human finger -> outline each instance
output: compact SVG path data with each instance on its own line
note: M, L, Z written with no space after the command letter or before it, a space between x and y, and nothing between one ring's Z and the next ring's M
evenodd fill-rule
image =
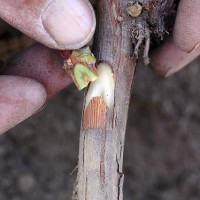
M179 5L173 34L174 42L177 46L183 50L183 51L190 52L200 43L200 14L199 16L200 8L200 1L198 0L181 0Z
M84 45L90 40L93 35L95 28L95 17L93 9L88 0L37 0L39 1L10 0L8 1L0 0L0 17L7 22L27 35L39 42L40 42L49 47L59 49L70 49L79 48Z
M156 74L167 77L175 73L183 68L193 60L200 55L200 45L198 45L194 48L192 52L188 53L182 50L174 44L174 42L172 38L169 38L165 43L165 44L154 51L151 55L151 61L150 66L154 71Z
M6 62L1 74L6 75L12 75L31 78L36 80L42 84L45 88L47 92L47 99L49 99L71 83L71 78L67 76L63 68L64 61L59 51L50 49L40 44L36 44L22 52L19 53Z
M44 87L39 83L34 80L27 78L23 77L11 76L0 76L0 86L1 84L0 91L0 134L1 134L5 132L32 115L40 109L44 104L46 100L46 91Z
M200 10L200 0L181 0L177 12L177 16L174 28L173 37L168 40L164 44L153 52L151 56L151 65L154 70L160 75L169 76L173 74L183 68L199 55L200 55L200 15L198 14Z

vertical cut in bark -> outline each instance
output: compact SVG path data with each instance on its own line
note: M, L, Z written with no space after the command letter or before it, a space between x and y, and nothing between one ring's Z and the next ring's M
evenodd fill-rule
M85 99L80 136L80 144L78 170L77 183L74 199L83 200L123 200L122 188L124 176L122 168L123 162L124 143L128 109L136 62L132 55L133 55L131 36L130 35L131 29L129 25L130 19L126 12L127 1L123 0L100 0L96 5L98 22L97 33L95 39L95 55L99 63L98 67L99 79L90 85Z

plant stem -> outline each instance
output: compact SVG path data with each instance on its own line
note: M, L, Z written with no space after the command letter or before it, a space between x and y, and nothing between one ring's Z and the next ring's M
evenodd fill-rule
M98 24L94 47L95 47L95 55L103 68L103 72L107 70L112 72L105 78L100 79L98 83L91 84L88 91L84 105L81 129L80 134L80 139L79 160L78 167L77 186L75 190L75 199L82 200L123 200L123 195L122 190L124 177L123 172L123 157L125 134L129 104L136 63L136 59L132 56L133 52L130 33L131 29L129 25L130 19L126 12L126 6L128 2L125 0L98 0L96 6ZM111 96L107 100L107 92ZM103 73L99 75L104 77ZM105 80L108 81L106 86ZM99 91L95 90L99 87ZM113 82L113 87L111 86Z

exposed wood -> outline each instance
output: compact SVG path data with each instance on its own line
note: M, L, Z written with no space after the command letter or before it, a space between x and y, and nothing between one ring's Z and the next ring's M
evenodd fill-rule
M89 104L86 109L84 113L83 120L83 128L84 130L89 129L101 128L103 129L105 128L106 116L106 105L102 97L94 97L89 103Z
M80 135L80 144L78 170L77 183L74 199L83 200L123 200L123 195L122 190L124 177L123 172L123 157L125 134L127 120L127 116L136 62L136 61L133 57L132 43L130 34L131 30L130 25L130 18L127 14L126 9L126 5L129 3L125 0L103 0L97 1L96 6L98 24L94 47L95 55L100 63L107 63L111 68L114 74L114 79L115 83L114 90L114 106L110 107L107 106L103 96L94 97L84 109L83 114L82 125Z

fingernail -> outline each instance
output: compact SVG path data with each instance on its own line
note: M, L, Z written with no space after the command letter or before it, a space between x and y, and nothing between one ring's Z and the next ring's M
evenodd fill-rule
M179 69L175 68L170 68L172 69L168 70L166 74L164 75L166 78L177 72Z
M163 76L168 77L174 74L179 71L186 66L191 62L197 57L200 55L200 43L198 43L193 49L190 53L187 53L181 50L177 51L176 59L178 57L182 59L180 59L174 60L177 61L172 63L176 66L171 68L165 73L165 75Z
M35 113L35 114L41 111L45 108L46 104L45 102L42 106L42 107L39 108Z
M43 25L46 30L50 36L54 39L61 48L66 49L70 49L79 48L87 43L92 37L94 33L95 29L96 21L94 12L90 4L85 0L54 0L44 11L42 15L42 19Z

